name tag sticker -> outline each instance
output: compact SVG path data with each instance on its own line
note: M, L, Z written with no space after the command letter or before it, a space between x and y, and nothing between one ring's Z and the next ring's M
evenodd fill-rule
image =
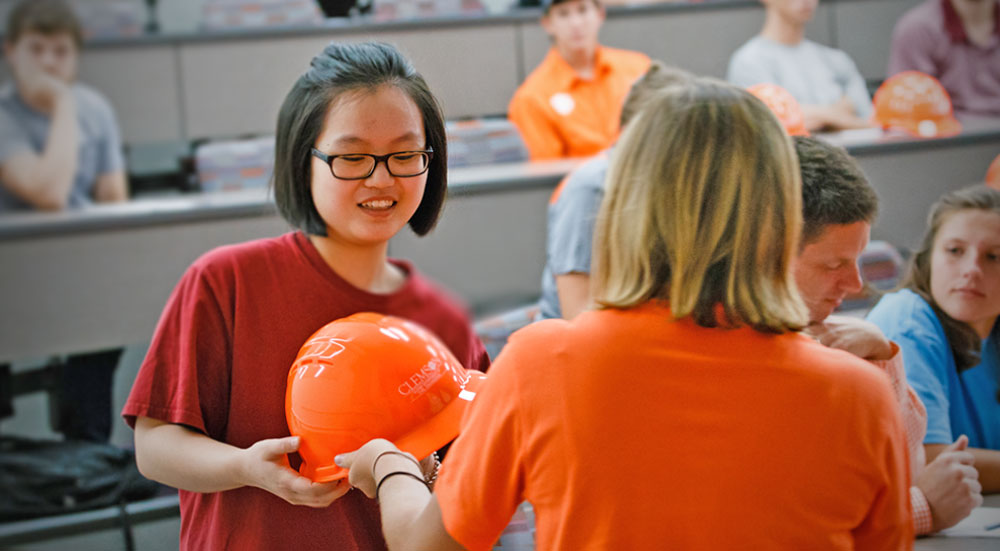
M565 93L557 93L550 97L550 104L555 111L561 115L565 116L570 114L575 109L575 102L569 94Z

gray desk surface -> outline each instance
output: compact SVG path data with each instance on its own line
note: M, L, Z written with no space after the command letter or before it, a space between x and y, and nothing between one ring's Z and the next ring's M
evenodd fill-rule
M997 551L1000 547L1000 539L992 538L953 538L937 536L916 539L914 551ZM984 497L984 506L1000 508L1000 494L995 494Z
M82 533L91 530L117 527L120 520L117 508L109 508L89 512L10 523L0 525L0 545L11 545ZM914 551L995 551L998 547L998 540L994 539L952 538L934 536L916 539ZM179 515L177 496L168 496L128 505L127 509L132 523L136 523ZM990 507L1000 507L1000 494L986 496L984 505Z
M0 523L0 548L6 549L10 546L81 534L98 530L122 527L123 513L119 507L113 506L83 512L4 523ZM130 524L135 524L179 516L178 496L174 494L131 503L124 507Z
M28 235L38 235L88 229L104 229L129 225L159 224L168 221L178 222L216 217L256 216L273 212L272 202L263 190L247 190L239 192L192 194L137 200L117 205L97 205L84 210L53 213L21 213L0 215L0 240ZM900 132L884 132L876 128L824 134L816 136L845 148L858 158L888 156L895 154L958 148L965 146L996 145L996 152L1000 153L1000 119L966 118L962 135L947 138L918 139ZM449 196L456 196L549 186L571 170L580 159L536 163L514 163L449 169ZM960 184L974 183L974 178ZM985 176L985 164L980 177Z
M962 131L959 135L943 138L922 139L913 137L901 131L886 131L876 128L852 130L818 135L823 139L845 148L855 157L887 154L896 152L928 149L931 145L935 148L944 148L1000 140L1000 119L970 116L959 118L963 126Z
M70 211L9 213L0 215L0 241L43 235L60 235L73 232L106 230L127 227L173 224L212 219L269 216L276 214L273 199L266 189L249 189L238 191L188 194L143 198L119 204L96 204L85 209ZM579 158L547 162L503 164L449 169L449 196L454 197L541 187L551 187L580 162Z

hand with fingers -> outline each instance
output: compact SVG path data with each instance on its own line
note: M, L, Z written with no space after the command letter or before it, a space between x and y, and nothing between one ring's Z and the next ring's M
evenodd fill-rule
M953 526L969 515L972 509L983 503L978 473L974 466L974 456L966 450L968 446L968 438L963 434L929 463L916 479L915 484L924 494L931 508L933 531L938 531Z
M43 67L35 64L18 64L12 66L11 70L15 75L15 79L18 83L20 93L33 105L41 107L50 112L60 98L70 96L70 89L69 85L46 71Z
M246 485L257 487L267 491L294 505L303 505L316 508L326 507L350 490L350 485L344 480L322 483L314 482L290 468L287 455L298 450L300 442L299 437L288 437L262 440L243 450L241 454L240 469Z
M373 439L354 452L342 454L336 457L335 462L338 466L349 469L349 479L351 486L357 488L370 498L375 498L378 480L375 471L377 459L380 471L396 470L394 466L423 472L423 466L411 454L400 451L393 443L383 439ZM383 476L387 473L381 472Z
M811 336L825 346L846 351L860 358L872 361L889 360L894 353L892 345L878 327L872 323L864 320L843 316L829 316L823 321L809 325L805 330L806 335Z

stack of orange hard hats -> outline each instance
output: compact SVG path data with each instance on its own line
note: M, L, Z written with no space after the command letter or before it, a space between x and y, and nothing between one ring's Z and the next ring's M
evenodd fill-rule
M324 482L346 477L348 472L334 464L335 455L355 450L373 438L385 438L418 458L425 457L458 436L461 417L485 378L485 374L464 369L449 350L428 330L413 322L394 317L371 313L359 313L327 324L306 341L289 371L286 392L286 416L290 433L301 438L299 453L303 460L299 473L315 481Z
M789 135L809 136L809 133L805 126L804 117L801 107L796 99L785 89L775 84L767 83L752 85L747 90L767 105L780 121Z
M874 119L885 129L899 129L918 137L946 137L955 135L961 132L961 125L954 117L950 96L938 80L931 76L917 71L905 71L888 78L877 91L874 97Z

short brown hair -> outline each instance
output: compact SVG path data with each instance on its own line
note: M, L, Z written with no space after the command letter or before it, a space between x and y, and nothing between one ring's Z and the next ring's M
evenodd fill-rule
M803 199L803 230L800 246L804 247L820 237L827 226L852 224L858 222L872 223L877 215L878 198L859 165L844 149L811 137L794 136L793 140L801 170Z
M23 0L13 8L8 17L5 38L6 43L14 44L25 32L36 32L46 35L51 35L65 33L72 37L78 48L83 44L83 29L79 19L68 3L63 0Z

